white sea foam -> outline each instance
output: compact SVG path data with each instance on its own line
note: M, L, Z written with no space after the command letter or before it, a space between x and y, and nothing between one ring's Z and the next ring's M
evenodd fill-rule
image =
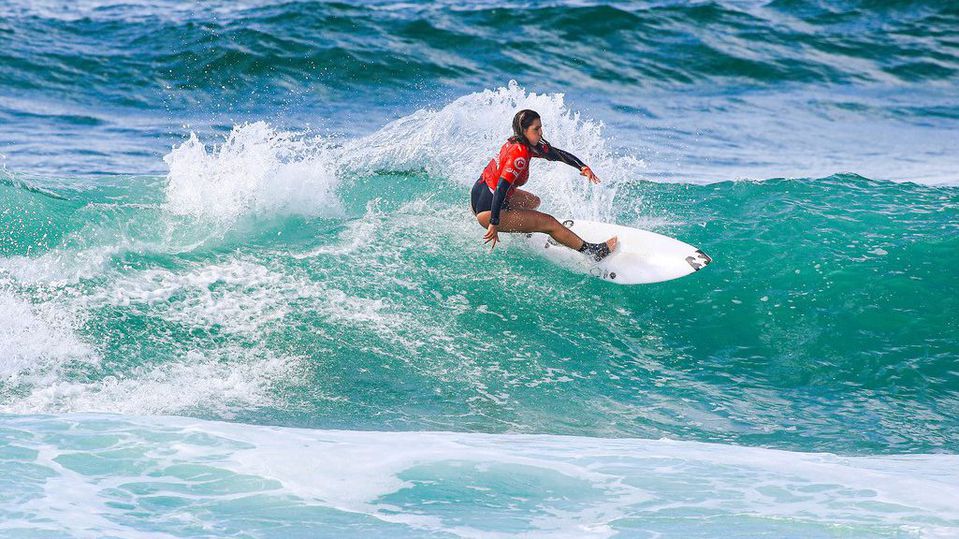
M168 210L178 214L192 215L230 223L243 214L275 214L336 215L340 212L335 193L338 178L331 162L334 156L328 145L318 138L306 138L293 133L279 131L262 122L236 126L222 144L207 149L192 132L187 141L173 149L164 159L169 167L166 190Z
M563 94L540 94L528 92L512 80L507 86L466 95L437 110L423 109L389 124L370 135L347 145L350 149L348 162L354 170L424 170L431 175L448 179L459 185L470 186L511 133L511 120L520 109L535 109L542 117L545 138L557 147L570 151L592 167L604 183L595 187L565 164L537 160L530 185L542 198L546 207L572 217L598 219L612 217L609 208L621 183L634 181L646 164L632 155L616 155L605 137L603 124L586 118L568 107Z
M228 416L233 410L274 404L271 393L274 382L288 379L295 362L294 358L277 356L264 349L245 349L238 347L223 347L212 351L189 350L181 359L171 359L159 365L138 367L129 372L108 376L92 381L80 381L65 377L50 378L32 386L27 393L0 405L0 412L13 413L110 412L132 414L156 414L198 411Z
M110 259L128 246L130 242L120 238L116 243L85 249L57 248L36 256L13 256L0 258L0 268L23 284L62 285L96 277L104 272Z
M262 122L235 126L223 143L207 148L195 134L164 157L168 165L167 204L169 211L230 222L245 214L269 214L340 215L342 211L336 192L347 179L379 172L424 172L462 187L472 184L509 135L511 118L519 109L532 108L542 114L545 137L558 147L571 151L592 166L604 183L595 187L566 165L537 160L535 185L543 200L565 215L582 218L606 217L620 183L633 181L646 164L641 159L615 154L604 137L602 124L582 117L567 106L563 94L540 94L528 92L513 81L505 87L468 94L437 110L423 109L390 123L370 135L334 145L330 140L279 131Z
M268 535L278 519L301 532L317 535L411 535L441 533L464 537L557 537L770 535L775 536L894 536L953 537L959 530L959 455L840 456L682 441L472 433L331 431L244 425L181 418L70 415L50 417L0 417L0 436L13 442L7 448L48 474L26 473L27 468L0 460L0 469L25 496L2 491L0 530L5 532L37 522L53 533L137 536L159 533L178 535L200 528Z
M346 145L351 150L346 161L355 170L425 170L432 175L451 179L461 185L470 185L511 134L511 122L515 113L522 109L535 109L543 118L544 136L558 147L569 150L602 172L605 166L599 159L614 157L604 137L602 124L582 117L567 106L563 94L539 94L527 91L512 80L507 86L466 95L455 100L438 110L424 109L386 125L372 134ZM611 167L606 172L615 175L628 171ZM570 168L568 177L579 173ZM634 165L643 166L635 160Z
M40 383L51 378L63 364L71 362L96 363L99 357L93 348L78 338L73 330L74 319L72 315L51 302L35 304L22 299L12 292L4 289L0 281L0 382L6 385L13 386L23 383Z

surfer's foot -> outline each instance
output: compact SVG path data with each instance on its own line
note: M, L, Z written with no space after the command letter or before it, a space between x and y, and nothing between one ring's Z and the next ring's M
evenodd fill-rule
M579 251L584 253L598 263L614 251L618 243L618 237L613 237L603 243L592 243L584 241Z
M608 248L610 253L612 253L616 248L618 244L618 237L614 236L605 242Z

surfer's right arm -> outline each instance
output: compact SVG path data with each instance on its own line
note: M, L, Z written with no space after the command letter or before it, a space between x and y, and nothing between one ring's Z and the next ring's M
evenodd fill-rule
M510 192L513 183L517 181L521 174L527 167L529 156L528 150L524 146L516 144L507 154L500 170L500 174L496 188L493 193L493 197L491 203L491 210L490 225L499 225L500 211Z
M491 202L491 213L488 228L484 238L484 243L488 243L492 242L491 249L494 248L498 240L498 228L500 211L507 196L511 185L509 181L501 177L498 182L497 187L493 194L493 198Z
M491 206L491 214L489 222L492 225L498 225L500 220L500 213L502 206L505 201L511 187L511 183L503 177L500 177L498 181L496 190L494 191Z
M507 199L511 194L515 183L522 184L523 174L528 174L527 170L530 152L527 146L513 143L503 147L506 151L499 169L499 177L491 201L491 211L488 229L484 237L487 243L493 241L493 247L498 240L497 230L500 220L500 212Z

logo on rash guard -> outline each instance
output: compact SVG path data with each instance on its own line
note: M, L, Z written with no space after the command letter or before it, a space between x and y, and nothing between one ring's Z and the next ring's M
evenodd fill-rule
M527 163L525 158L519 157L514 160L514 165L517 169L522 170L525 168Z

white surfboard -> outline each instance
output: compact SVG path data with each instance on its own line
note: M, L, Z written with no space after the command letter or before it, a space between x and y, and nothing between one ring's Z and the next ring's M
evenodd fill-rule
M552 261L576 271L583 272L608 281L624 285L653 283L679 278L702 269L713 260L701 250L678 240L657 233L619 225L582 220L567 219L561 222L586 241L596 243L605 241L613 236L618 236L619 242L615 251L598 263L588 256L559 244L546 234L532 233L520 235L525 242Z

